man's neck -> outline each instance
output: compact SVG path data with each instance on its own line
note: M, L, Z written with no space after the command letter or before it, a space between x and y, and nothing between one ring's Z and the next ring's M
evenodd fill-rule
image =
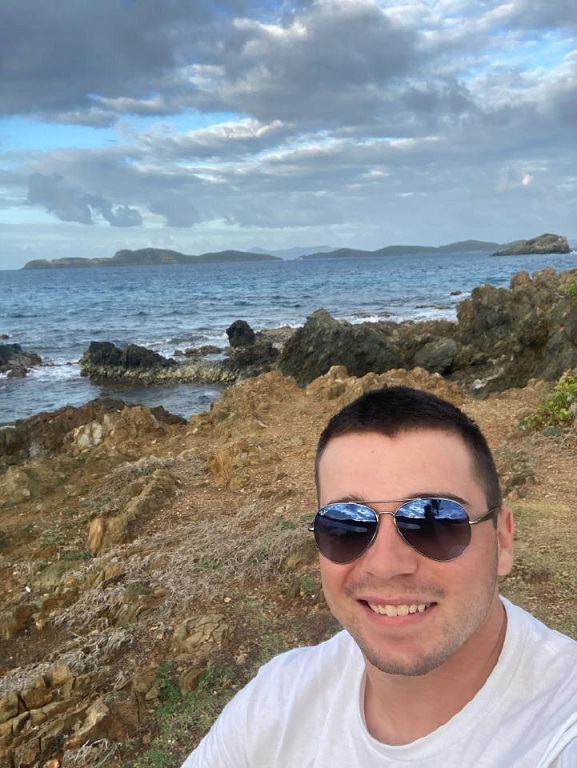
M392 675L382 672L366 661L365 708L365 718L368 730L372 736L383 743L396 746L410 743L431 733L447 722L470 702L483 686L497 663L504 642L507 623L505 609L499 600L500 611L496 611L486 629L493 641L482 643L487 650L481 655L477 655L478 638L471 638L445 663L428 673L420 676Z

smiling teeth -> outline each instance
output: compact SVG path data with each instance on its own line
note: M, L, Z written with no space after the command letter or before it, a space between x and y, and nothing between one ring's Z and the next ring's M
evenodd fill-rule
M424 612L431 604L392 605L382 605L369 603L369 606L373 612L390 617L405 616L419 612L420 613Z

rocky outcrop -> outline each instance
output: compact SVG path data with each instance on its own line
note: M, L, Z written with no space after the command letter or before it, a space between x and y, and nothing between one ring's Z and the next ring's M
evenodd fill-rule
M153 375L155 371L168 369L176 365L175 361L139 345L131 344L122 350L110 342L100 342L92 341L80 361L81 375L96 380L129 378L134 380L145 381Z
M519 255L570 253L571 251L567 238L563 236L548 233L529 239L516 241L504 249L496 251L492 255L496 256Z
M33 352L25 352L19 344L0 344L0 373L3 373L10 377L21 377L25 376L29 368L43 364L39 355Z
M0 471L5 467L25 461L51 456L67 449L67 441L70 435L75 435L78 429L78 447L91 447L105 436L108 423L114 423L113 414L120 414L124 411L137 413L139 406L126 406L123 401L106 398L92 400L80 407L67 406L53 412L42 412L27 419L18 420L14 424L0 427ZM162 406L146 409L158 424L185 424L185 418L167 412ZM138 427L142 432L142 424Z
M577 366L577 307L569 296L571 283L577 279L577 269L559 274L551 268L535 273L532 278L526 271L512 277L510 290L487 285L474 289L471 296L458 306L458 338L462 347L455 361L456 369L455 380L468 381L470 388L479 391L501 391L516 386L525 386L531 378L550 380L558 378L567 370Z
M402 362L401 355L398 348L389 342L385 335L370 325L353 325L349 323L334 320L326 310L320 309L311 315L303 327L297 329L287 342L278 360L278 369L284 374L294 377L301 387L324 374L334 365L345 366L352 375L361 376L369 372L380 372L401 366Z
M287 342L276 365L286 375L292 375L302 387L327 372L332 365L344 365L357 376L371 372L381 373L396 367L409 369L420 367L462 384L479 395L525 385L533 378L552 380L560 377L563 372L577 366L577 306L573 303L571 287L577 279L577 269L558 274L554 269L546 269L531 276L526 272L520 272L512 278L509 290L488 285L473 289L471 297L460 303L457 310L457 322L435 321L416 323L381 323L359 326L335 320L324 310L316 311Z
M186 359L177 361L171 358L166 358L151 350L133 344L121 349L110 342L92 342L80 360L81 374L96 381L104 380L151 385L169 382L197 382L231 384L240 380L257 376L273 369L281 348L293 331L286 327L255 332L245 320L237 320L227 330L231 347L225 351L213 346L174 352L177 356Z

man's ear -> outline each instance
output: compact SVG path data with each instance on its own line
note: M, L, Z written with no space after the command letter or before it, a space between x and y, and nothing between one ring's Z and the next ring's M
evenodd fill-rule
M513 563L513 543L515 527L513 513L510 507L504 505L499 512L497 520L498 565L498 575L501 576L507 575L511 570Z

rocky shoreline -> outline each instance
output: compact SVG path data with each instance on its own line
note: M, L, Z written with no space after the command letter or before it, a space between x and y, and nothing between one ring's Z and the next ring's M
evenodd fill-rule
M0 754L9 768L146 767L145 754L162 749L162 765L177 768L223 702L269 656L292 645L321 640L335 628L319 593L314 546L306 530L315 503L311 469L318 431L334 411L366 389L396 382L427 388L462 406L482 425L495 452L506 498L519 507L519 564L503 586L505 593L577 636L574 596L577 586L573 565L577 534L573 505L577 439L574 425L541 434L521 427L524 418L536 412L556 378L577 367L577 270L559 274L546 269L532 276L519 272L506 290L483 285L459 305L457 322L350 324L337 321L320 309L299 330L256 334L241 321L229 329L230 354L213 361L214 349L199 361L226 373L231 384L207 412L186 420L163 411L106 399L39 415L0 429ZM124 350L109 345L93 347L85 362L86 375L132 377L155 382L193 364L185 359L165 362L136 347ZM162 719L170 701L176 702L169 722Z
M335 365L345 366L351 375L361 376L369 372L382 373L395 368L412 369L417 366L457 383L480 395L525 385L533 378L555 380L566 370L577 366L577 310L574 293L577 282L577 269L558 273L552 269L545 269L531 276L525 270L513 276L508 289L486 285L475 288L470 297L458 304L456 321L437 320L397 323L389 321L354 324L333 319L324 309L316 310L299 329L282 328L255 333L244 320L238 320L227 329L230 347L226 349L208 348L177 350L171 359L136 344L121 349L109 342L92 342L80 360L81 375L92 380L149 385L177 382L232 384L274 370L293 377L303 387ZM24 352L18 345L0 344L0 371L12 376L25 376L26 369L41 362L36 354Z

